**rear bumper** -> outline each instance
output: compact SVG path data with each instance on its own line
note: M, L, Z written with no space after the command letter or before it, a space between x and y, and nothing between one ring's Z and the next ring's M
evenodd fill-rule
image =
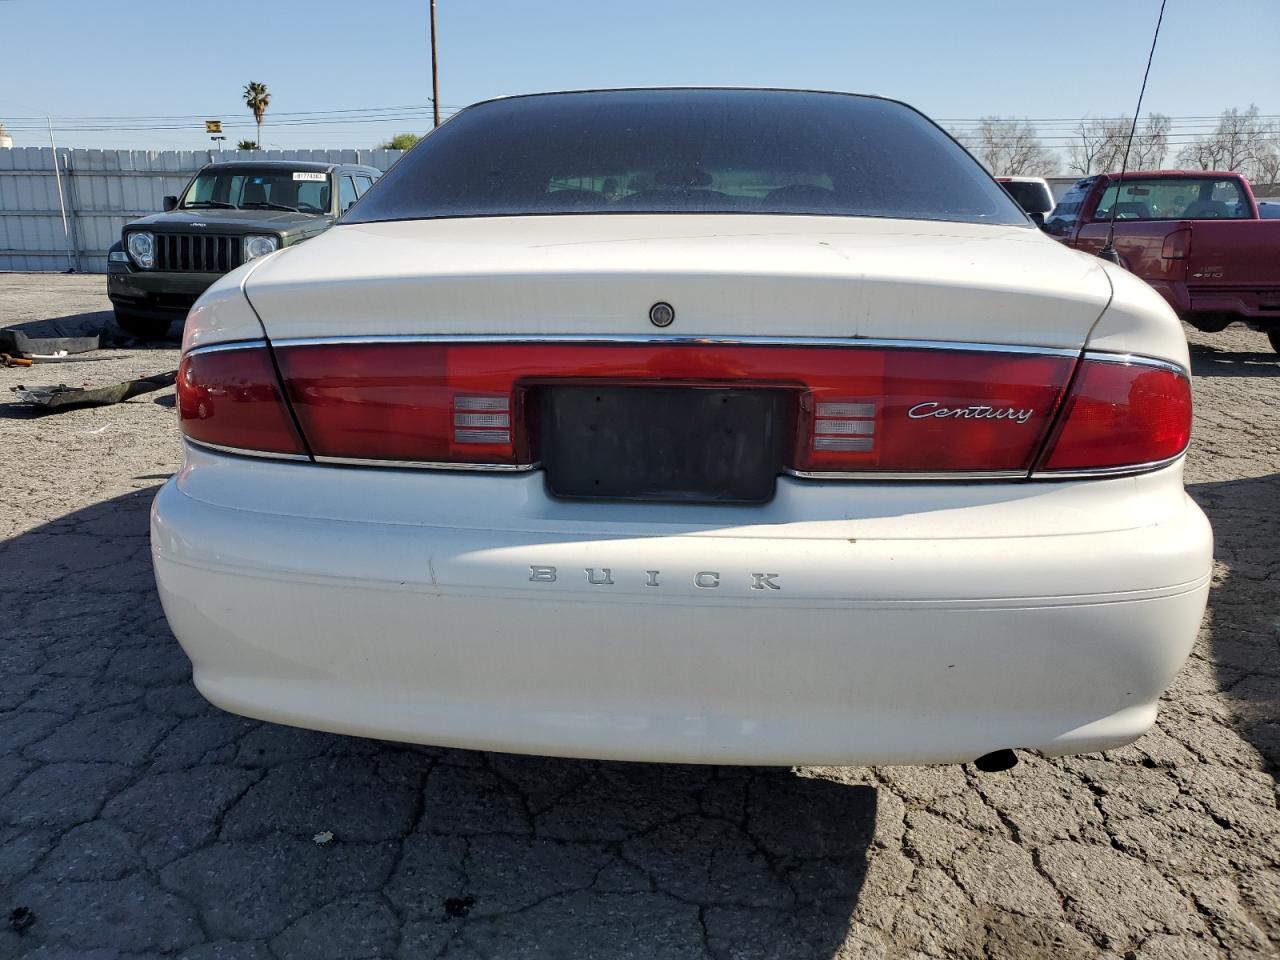
M358 735L492 750L621 759L757 764L950 762L1013 746L1063 753L1104 749L1131 741L1152 725L1158 697L1188 654L1205 606L1211 550L1209 524L1181 489L1180 465L1142 478L1053 484L912 486L819 484L783 478L775 502L760 508L564 504L546 499L539 476L465 476L268 463L189 451L188 466L160 492L153 507L152 544L161 599L205 697L227 709L268 720Z
M1153 284L1180 317L1196 327L1198 318L1208 321L1208 329L1221 329L1221 321L1233 319L1266 329L1280 327L1280 288L1263 289L1259 288L1237 289L1188 285L1184 283L1167 283L1157 282Z

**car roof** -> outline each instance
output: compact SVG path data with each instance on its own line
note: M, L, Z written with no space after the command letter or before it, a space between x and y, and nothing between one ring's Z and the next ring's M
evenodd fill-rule
M276 167L286 170L295 170L301 172L329 172L340 168L362 170L380 174L378 168L363 164L339 162L271 159L272 160L249 160L215 161L205 165L202 169L258 169Z
M845 97L888 103L904 107L916 113L921 112L905 101L882 95L845 91L798 87L744 86L721 85L657 85L647 86L587 88L538 91L499 95L474 102L451 115L449 119L473 108L495 103L523 99L539 99L563 96L628 94L641 93L678 93L682 92L739 94L754 93L775 93Z
M1128 171L1123 174L1123 179L1160 177L1167 178L1243 178L1241 173L1234 171L1170 169L1153 170ZM1099 174L1111 180L1120 179L1122 175L1118 172Z

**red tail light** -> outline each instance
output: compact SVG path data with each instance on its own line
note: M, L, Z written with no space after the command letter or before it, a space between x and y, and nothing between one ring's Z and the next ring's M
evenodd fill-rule
M196 350L183 358L178 381L181 428L194 441L234 449L328 460L507 469L530 469L539 458L539 392L560 385L747 387L783 393L788 454L780 468L802 476L1017 477L1118 470L1166 461L1185 450L1190 432L1190 389L1185 375L1168 365L1015 351L826 345L751 345L708 342L644 343L390 341L366 343L291 344L275 347L283 388L265 344Z
M1087 358L1082 362L1043 461L1042 472L1121 469L1164 461L1183 453L1190 439L1192 412L1190 384L1184 373L1163 365Z
M285 346L277 349L282 374L302 430L317 458L516 467L533 463L527 412L528 391L516 388L516 380L530 369L530 358L511 347L471 347L427 343Z
M688 343L678 344L422 343L281 346L276 355L302 429L316 457L346 460L388 460L520 467L537 461L536 396L540 388L566 382L623 385L753 386L786 391L793 399L789 468L798 473L1027 472L1040 446L1073 365L1070 357L957 351Z
M291 419L266 344L258 344L210 349L187 354L181 361L176 385L180 425L184 435L195 441L220 447L283 455L306 456L306 450Z
M1051 420L1074 361L1067 357L907 349L865 350L837 351L818 374L807 379L808 390L802 399L799 434L791 467L798 473L1024 473L1029 469Z
M1191 239L1191 230L1187 228L1180 228L1167 235L1163 241L1161 255L1162 259L1177 260L1186 259L1189 255Z

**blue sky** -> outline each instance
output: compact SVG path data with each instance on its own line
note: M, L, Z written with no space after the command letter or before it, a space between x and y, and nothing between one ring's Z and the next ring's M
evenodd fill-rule
M906 100L937 119L989 115L1053 119L1131 112L1160 0L918 0L825 2L742 0L646 0L629 3L569 0L438 0L442 104L448 109L504 93L603 86L695 84L797 86L877 93ZM38 117L53 114L60 145L183 148L210 146L197 117L222 118L231 140L255 135L239 91L249 79L265 82L273 93L262 136L266 147L368 147L396 132L426 130L430 87L426 0L200 0L0 0L0 115L21 147L49 144ZM1280 73L1273 50L1280 0L1170 0L1145 106L1178 117L1215 115L1227 107L1256 103L1264 115L1280 114ZM300 116L306 112L408 106L417 109L379 114ZM177 129L130 130L147 121L70 119L145 115ZM1066 133L1042 122L1045 137ZM363 122L298 122L349 117ZM1188 122L1188 134L1212 124Z

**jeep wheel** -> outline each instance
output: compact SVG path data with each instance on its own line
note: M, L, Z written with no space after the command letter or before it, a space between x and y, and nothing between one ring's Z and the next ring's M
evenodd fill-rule
M166 337L172 325L172 320L159 319L140 316L115 309L114 314L116 323L121 329L135 337L144 340L154 340Z
M1267 335L1273 349L1278 353L1280 353L1280 328L1268 330Z

